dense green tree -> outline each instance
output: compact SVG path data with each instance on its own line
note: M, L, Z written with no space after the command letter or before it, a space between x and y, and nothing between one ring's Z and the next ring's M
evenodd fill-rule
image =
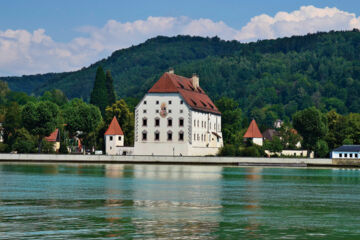
M282 141L278 136L274 136L272 140L270 141L265 141L264 146L265 149L270 151L270 152L275 154L277 153L281 153L284 147Z
M113 117L116 116L119 123L124 133L125 137L124 145L130 146L134 144L134 113L131 112L128 107L126 103L123 99L120 100L116 101L113 105L109 106L106 108L105 117L106 127L110 123Z
M90 98L90 103L100 108L101 113L104 114L106 106L108 106L108 94L106 82L106 77L103 69L100 65L97 69L93 88Z
M293 125L296 130L300 133L303 138L303 146L308 152L308 158L310 155L311 151L315 151L316 143L323 138L326 134L328 130L327 121L326 117L318 110L314 106L301 111L296 112L293 116Z
M92 138L91 137L90 133L96 131L99 125L102 121L101 113L97 107L91 104L87 104L80 99L72 99L68 104L64 105L62 112L63 118L66 124L66 128L69 132L71 137L78 135L85 143L93 142L88 138Z
M42 102L34 103L30 102L25 105L22 111L22 118L23 126L33 135L37 136L38 142L38 152L42 152L42 142L43 138L50 135L55 129L58 123L58 119L59 109L57 105L51 102L47 101L40 101Z
M44 92L43 96L40 99L40 100L45 101L50 101L58 105L59 106L61 106L67 103L68 100L64 93L61 90L57 89L52 89L54 90Z
M327 142L324 140L321 139L317 141L315 150L316 156L317 157L323 158L328 156L329 150Z
M32 153L36 152L37 140L34 136L33 136L24 128L22 128L17 131L15 136L14 137L15 141L12 147L13 152L14 151L16 151L19 153Z
M4 104L6 100L5 101L6 96L10 91L9 87L8 86L7 82L3 81L0 80L0 104Z
M239 132L242 128L242 114L241 109L237 106L239 105L234 99L226 98L228 97L223 97L218 100L215 104L218 108L222 114L222 130L224 142L226 144L232 144L239 145L242 137L242 135L239 140Z
M15 134L16 130L22 127L21 109L19 105L15 102L12 102L7 105L6 110L5 117L3 125L4 130L4 134L3 136L6 143L11 145L12 143L8 141L10 136Z
M107 106L110 106L115 103L116 99L115 91L114 88L113 83L113 79L109 70L107 70L106 73L106 85L108 101Z

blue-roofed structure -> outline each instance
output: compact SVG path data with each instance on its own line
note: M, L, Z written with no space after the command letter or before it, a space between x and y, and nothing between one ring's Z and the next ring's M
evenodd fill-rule
M332 153L331 157L334 159L360 159L360 145L344 145L342 146L337 148L332 151Z

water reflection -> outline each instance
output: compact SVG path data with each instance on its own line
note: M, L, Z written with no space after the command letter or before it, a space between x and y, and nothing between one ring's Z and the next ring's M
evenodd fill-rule
M6 239L22 239L26 238L41 239L57 238L62 239L88 238L162 239L214 239L293 238L305 238L318 235L329 240L329 233L346 239L360 235L360 204L360 190L357 186L360 180L360 171L346 170L315 169L247 168L208 166L149 165L71 165L0 164L0 236Z

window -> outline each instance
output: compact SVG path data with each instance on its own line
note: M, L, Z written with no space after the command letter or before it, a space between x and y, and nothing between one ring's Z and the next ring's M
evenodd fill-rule
M180 113L183 113L183 111L184 110L180 109Z
M155 118L155 126L160 126L160 119L159 118Z
M114 140L113 139L113 136L110 136L110 141Z
M200 141L200 137L198 133L197 136L197 140Z
M201 121L201 127L204 127L204 123L205 122Z
M196 120L194 120L194 126L196 126Z
M204 122L204 128L206 128L206 122Z
M172 141L172 133L170 130L167 134L167 139L168 141Z
M358 158L358 154L355 154L355 158Z
M168 102L169 105L173 103L172 102L170 99Z
M181 118L179 120L179 126L182 127L184 126L184 120L185 119Z
M339 157L342 157L342 153L341 154L340 152Z
M201 141L203 141L203 134L201 134Z
M170 109L169 108L168 113L172 113L172 110Z
M154 136L154 140L157 141L161 140L160 139L160 135L159 131L156 131Z
M196 141L196 134L194 132L194 141Z
M350 153L349 156L351 159L353 154L351 153Z
M156 101L157 106L159 103L159 101Z
M184 134L181 130L181 132L179 132L179 141L184 141Z
M143 104L146 105L147 103L147 101L144 101Z
M197 120L197 125L199 128L199 120Z
M168 126L171 127L172 125L172 119L170 118L168 118Z
M156 113L159 113L159 110L156 110Z
M345 152L344 157L347 158L347 154Z
M148 132L144 131L142 133L142 140L145 141L147 140L147 133Z
M180 104L183 104L183 100L182 101L181 99Z
M118 140L121 141L121 136L120 137L119 135Z
M145 109L144 108L143 113L146 113L148 111Z
M147 126L147 118L143 118L142 126Z

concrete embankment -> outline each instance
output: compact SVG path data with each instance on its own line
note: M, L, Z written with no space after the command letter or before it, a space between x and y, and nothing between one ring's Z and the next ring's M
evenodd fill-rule
M257 166L288 166L295 167L318 166L336 166L331 159L320 159L298 158L261 158L239 157L196 157L174 156L119 156L97 155L51 154L0 154L0 161L5 162L26 162L49 163L53 162L64 163L101 163L105 164L110 163L133 163L162 164L192 164L221 165Z

